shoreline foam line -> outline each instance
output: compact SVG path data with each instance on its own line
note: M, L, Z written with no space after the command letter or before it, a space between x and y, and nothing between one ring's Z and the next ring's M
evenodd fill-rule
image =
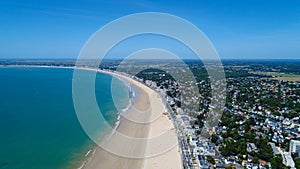
M132 169L149 168L158 169L162 168L169 169L182 169L182 165L181 156L178 144L174 148L169 151L165 152L164 154L153 157L146 158L140 159L131 159L119 157L112 156L102 150L102 152L98 146L94 146L92 153L89 153L88 157L91 155L79 168L94 169L98 168L100 169L104 168L109 169ZM14 66L4 66L7 67L21 67L60 68L80 69L83 70L94 71L111 75L111 76L118 77L132 83L130 83L142 91L141 92L147 93L150 98L151 96L152 101L154 100L158 103L164 104L162 99L157 98L153 95L153 91L155 94L156 92L144 84L132 78L127 76L122 73L114 72L91 68L79 67L50 66L26 65L16 65ZM156 136L166 130L174 129L174 126L171 120L165 115L161 115L158 119L153 122L147 127L142 127L143 131L145 131L144 135L152 137ZM124 120L127 120L120 117L119 122L114 129L119 129L128 134L135 134L130 131L130 125L128 129L129 123ZM153 146L148 143L144 147L144 151L150 151ZM143 105L141 99L135 99L133 104L139 103ZM177 135L176 134L169 139L173 139L177 141ZM164 105L164 109L160 111L165 111L166 107ZM110 160L110 157L115 158ZM139 97L138 95L133 98ZM134 93L135 96L138 93ZM133 147L136 145L132 145Z

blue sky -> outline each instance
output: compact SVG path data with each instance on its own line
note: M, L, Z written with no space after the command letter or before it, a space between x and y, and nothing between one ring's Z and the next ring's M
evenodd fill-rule
M87 39L97 30L109 22L122 16L140 12L161 12L173 14L183 18L191 22L204 32L212 42L217 50L221 58L250 59L254 59L258 58L265 59L279 58L300 59L300 1L294 0L284 0L280 1L272 0L202 0L186 1L164 0L143 1L133 0L121 0L117 1L113 0L98 1L94 0L69 1L53 0L21 0L13 1L1 0L0 3L0 41L1 47L0 54L0 58L76 58ZM181 53L183 57L188 58L191 54L177 43L170 40L153 36L154 37L136 38L132 38L127 44L125 43L110 53L110 57L120 57L128 54L136 50L151 47L164 48L168 50L172 50L176 49L174 53Z

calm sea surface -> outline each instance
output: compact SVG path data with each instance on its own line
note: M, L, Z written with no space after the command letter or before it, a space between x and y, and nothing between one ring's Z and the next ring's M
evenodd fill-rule
M42 68L23 68L0 68L0 169L42 169L73 168L79 166L83 159L86 152L94 146L79 124L73 105L72 98L72 69ZM96 95L99 107L104 116L112 125L116 122L118 115L112 101L110 84L111 85L112 76L98 73L96 80ZM119 80L116 85L119 85L116 90L118 103L126 107L129 102L128 97L129 89ZM82 70L88 77L92 72ZM98 131L104 133L103 128Z

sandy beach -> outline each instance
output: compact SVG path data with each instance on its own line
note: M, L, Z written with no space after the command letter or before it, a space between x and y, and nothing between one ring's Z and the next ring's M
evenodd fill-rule
M107 142L104 142L100 147L96 147L92 157L88 161L83 168L88 169L162 169L160 168L169 169L181 169L182 165L177 138L173 124L166 112L166 109L159 95L147 86L124 75L117 73L99 70L98 72L107 73L124 80L128 83L133 86L134 90L138 91L135 100L127 111L122 114L119 124L110 136ZM136 139L127 139L127 137L132 138L138 138Z
M112 75L122 80L129 85L136 95L134 101L127 111L123 112L120 117L119 123L114 130L103 143L87 153L87 159L80 167L80 169L183 169L176 132L173 124L171 120L161 97L153 90L141 83L129 77L119 73L100 70L91 68L73 67L41 66L23 66L27 67L64 68L88 70L89 71L96 71Z

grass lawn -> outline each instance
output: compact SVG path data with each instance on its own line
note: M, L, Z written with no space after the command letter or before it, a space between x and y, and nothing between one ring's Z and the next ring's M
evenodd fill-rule
M300 75L293 74L289 74L277 72L250 72L248 73L263 75L272 76L272 79L287 81L300 81Z

